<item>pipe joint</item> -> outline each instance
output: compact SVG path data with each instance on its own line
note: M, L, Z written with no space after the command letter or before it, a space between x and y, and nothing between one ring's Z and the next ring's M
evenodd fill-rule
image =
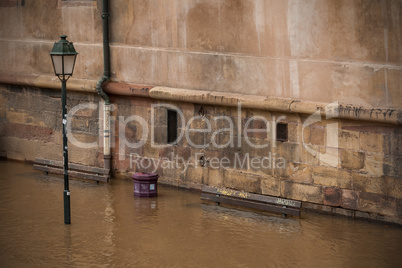
M96 85L96 90L97 92L102 98L105 102L106 105L109 105L110 103L110 101L108 95L103 91L102 87L104 83L108 80L109 80L109 77L107 76L102 76L99 80Z

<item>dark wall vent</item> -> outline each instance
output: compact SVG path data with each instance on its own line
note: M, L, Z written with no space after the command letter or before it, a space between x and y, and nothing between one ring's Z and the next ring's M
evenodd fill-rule
M284 142L288 141L288 124L286 123L277 123L276 130L276 140L279 141Z
M174 144L177 142L177 138L178 128L177 130L178 124L178 120L177 111L168 109L167 112L167 143L170 144Z

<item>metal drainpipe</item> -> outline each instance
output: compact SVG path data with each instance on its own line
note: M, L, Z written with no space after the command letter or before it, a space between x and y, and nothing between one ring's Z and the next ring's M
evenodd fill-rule
M104 101L104 107L103 105L104 115L104 131L103 135L104 155L104 169L111 169L111 161L110 138L110 101L108 95L103 91L102 87L105 82L110 79L110 64L109 41L109 7L109 0L102 0L102 15L101 15L103 22L103 51L104 69L104 73L97 83L96 88L97 93L101 96Z

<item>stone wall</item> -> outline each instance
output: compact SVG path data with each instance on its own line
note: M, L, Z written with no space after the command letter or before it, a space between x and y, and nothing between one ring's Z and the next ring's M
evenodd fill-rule
M397 108L402 106L401 89L401 17L400 0L373 1L357 0L352 1L340 0L237 0L165 1L115 0L110 2L111 67L113 80L119 82L156 85L199 90L242 93L265 96L273 96L327 102L338 101L343 104L351 104L356 106ZM74 42L79 53L74 77L85 79L98 79L102 74L102 50L101 1L53 1L47 0L23 1L17 0L0 7L0 48L1 52L0 72L39 74L52 74L52 67L48 53L60 34L67 34L69 40Z
M37 158L44 158L54 160L62 160L62 129L61 92L56 90L30 87L23 87L0 84L0 153L3 157L16 160L33 162ZM70 119L72 136L69 137L69 157L72 162L90 165L102 166L102 151L98 149L99 121L99 111L98 107L94 109L81 109ZM67 107L68 111L80 104L87 103L98 105L100 98L95 94L69 92L67 99ZM85 143L96 143L96 146L92 148L81 148L81 146L77 146L80 142ZM73 137L75 142L72 145Z
M307 202L303 207L336 214L401 223L402 209L401 165L402 153L402 128L394 125L326 118L316 114L309 115L284 113L251 109L244 109L179 102L167 102L141 98L128 99L114 98L115 138L115 147L113 151L113 167L127 176L137 171L155 172L161 175L161 182L183 187L200 189L202 185L225 187L256 193L283 197ZM184 134L175 145L167 144L167 109L177 108L182 114L184 118L179 117L178 132ZM285 142L276 140L275 126L278 122L288 124L288 136ZM146 120L147 131L144 131L140 121L131 115L137 115Z

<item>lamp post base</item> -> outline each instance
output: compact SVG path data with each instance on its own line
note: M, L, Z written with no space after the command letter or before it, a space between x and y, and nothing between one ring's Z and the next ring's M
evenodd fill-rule
M64 223L67 224L71 224L70 211L70 191L68 190L64 190Z

